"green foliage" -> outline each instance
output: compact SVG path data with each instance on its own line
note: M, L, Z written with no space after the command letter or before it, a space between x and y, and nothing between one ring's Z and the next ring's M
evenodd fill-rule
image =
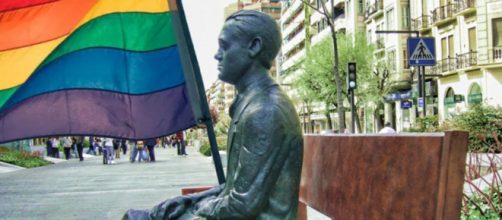
M427 116L422 118L418 118L417 117L416 122L413 127L408 130L408 132L435 132L440 131L438 120L438 116L436 115L432 115L434 116Z
M201 146L199 150L199 152L205 156L211 156L211 153L209 141L206 139L205 139L201 141Z
M502 139L502 108L498 108L490 106L480 105L476 105L471 107L468 111L455 116L449 121L451 128L456 129L465 130L469 132L469 148L471 152L493 152L500 153L502 146L500 142Z
M463 211L461 213L461 220L481 220L502 219L502 196L500 193L502 189L500 186L498 190L494 190L490 189L483 193L488 196L485 196L478 194L472 195L474 196L467 197L464 203Z
M30 153L22 151L12 151L1 148L0 155L0 161L8 163L27 168L31 168L35 167L44 166L52 163L50 162L45 160L37 156L33 156L39 154L37 153L33 154L35 155L30 155Z
M222 115L218 116L219 120L214 128L218 147L219 152L220 151L225 151L227 148L227 141L228 131L230 123L230 117L224 114L220 114ZM201 146L199 150L200 153L206 156L211 156L210 144L209 143L207 136L203 138L201 138Z
M305 103L318 102L330 104L332 107L336 107L336 100L337 90L334 75L334 66L333 43L331 38L327 37L317 44L311 47L305 58L302 62L302 73L299 75L294 83L294 87L297 88L297 99L301 100ZM341 82L341 90L344 96L347 96L346 87L346 80L347 66L348 62L356 62L357 66L357 76L358 88L356 91L357 101L356 106L366 106L370 102L374 103L382 101L382 92L379 92L377 87L378 83L377 76L373 73L374 61L373 50L374 52L374 46L368 43L364 32L355 33L355 36L341 33L337 34L337 43L339 58L339 70Z

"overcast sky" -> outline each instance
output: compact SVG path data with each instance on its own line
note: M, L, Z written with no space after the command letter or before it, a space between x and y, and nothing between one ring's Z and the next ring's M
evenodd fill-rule
M218 47L218 41L217 41L219 33L223 24L224 14L223 16L224 7L237 0L183 0L183 4L192 39L204 82L205 87L208 88L213 82L217 80L218 71L217 70L217 63L214 56Z

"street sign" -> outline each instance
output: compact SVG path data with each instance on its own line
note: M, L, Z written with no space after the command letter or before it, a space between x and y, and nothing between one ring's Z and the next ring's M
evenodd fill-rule
M423 37L421 38L408 38L407 43L408 57L408 61L410 66L432 66L436 64L435 45L435 39L431 37Z
M419 98L417 99L418 101L418 107L421 108L422 108L424 103L423 102L423 98Z
M408 109L412 107L412 102L408 100L404 100L406 101L402 101L401 104L401 108L404 109Z

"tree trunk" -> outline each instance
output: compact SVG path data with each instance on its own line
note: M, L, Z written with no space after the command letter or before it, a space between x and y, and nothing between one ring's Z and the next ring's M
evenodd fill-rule
M355 116L356 128L357 132L355 133L363 133L362 130L361 121L359 115L360 112L362 116L363 115L362 119L363 118L364 120L364 111L359 111L363 109L358 109L360 110L356 110L355 114L354 118Z
M329 130L333 130L332 121L330 114L329 105L330 104L326 104L325 115L327 119L328 128Z
M336 34L334 20L334 10L330 14L325 5L326 1L322 1L322 5L324 13L330 27L333 42L334 58L334 73L336 89L336 95L337 109L339 124L339 133L343 133L345 130L345 112L343 106L342 91L342 87L339 73L338 69L339 65L339 59L338 54ZM331 1L331 9L334 8L333 1Z

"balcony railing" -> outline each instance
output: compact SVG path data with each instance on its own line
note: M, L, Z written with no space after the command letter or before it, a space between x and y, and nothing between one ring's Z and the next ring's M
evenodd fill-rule
M457 0L456 5L457 3L457 8L456 13L458 13L471 8L475 8L476 4L476 0Z
M423 15L419 17L414 19L411 19L412 25L412 29L417 31L420 30L430 28L432 19L431 20L431 16L427 15Z
M448 57L448 58L443 59L438 61L436 67L436 73L442 73L455 71L457 68L457 59Z
M366 21L370 16L374 14L380 10L383 10L383 0L376 0L372 3L368 3L370 2L368 1L365 8L365 12L364 17Z
M378 39L377 37L376 43L376 47L377 49L381 49L385 48L385 45L383 37L379 37Z
M449 18L451 18L456 11L456 4L446 4L448 5L441 6L433 10L432 14L433 23Z
M477 51L471 51L466 53L458 55L457 58L457 67L460 69L467 68L477 65Z
M502 62L502 46L498 46L500 47L494 47L493 50L493 58L494 62Z

